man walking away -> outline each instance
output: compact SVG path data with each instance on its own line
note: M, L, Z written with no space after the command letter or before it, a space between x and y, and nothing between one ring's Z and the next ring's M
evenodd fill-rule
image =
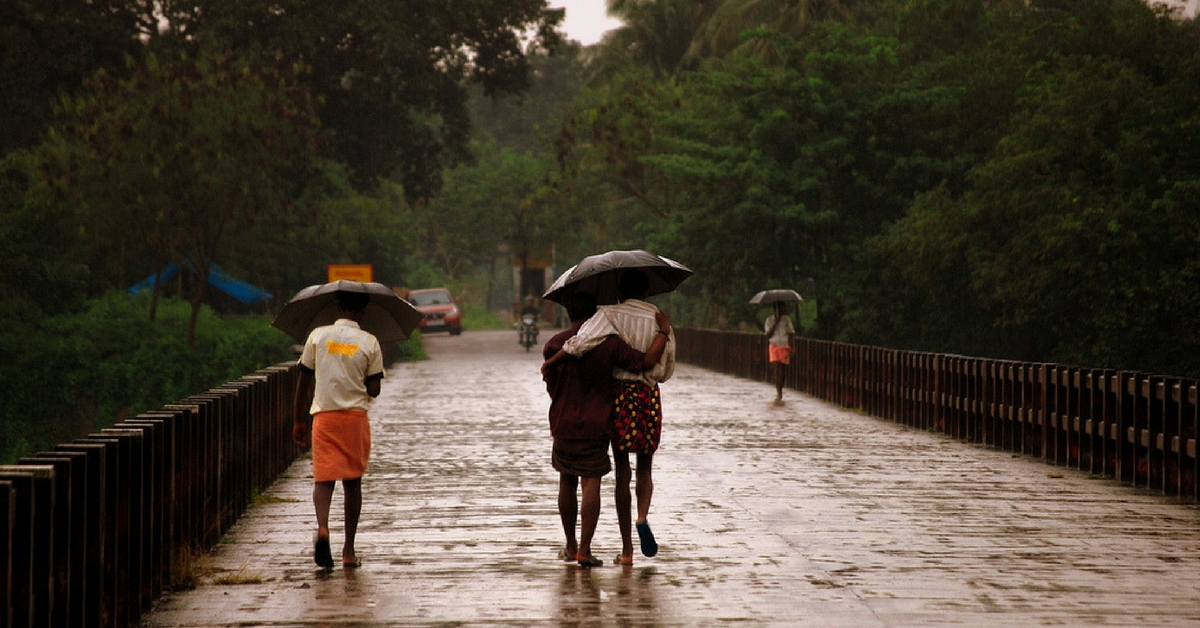
M345 537L342 550L342 566L348 569L357 567L359 563L355 550L355 540L362 504L361 482L369 461L371 440L368 411L371 401L379 395L384 372L381 348L376 338L360 328L359 323L371 297L364 293L337 291L339 318L332 325L317 327L309 334L299 361L300 377L295 393L293 440L302 447L312 445L314 487L312 496L318 525L314 541L314 561L324 569L332 569L334 565L330 546L329 517L336 482L341 479L344 492L344 519ZM304 408L312 417L311 434Z

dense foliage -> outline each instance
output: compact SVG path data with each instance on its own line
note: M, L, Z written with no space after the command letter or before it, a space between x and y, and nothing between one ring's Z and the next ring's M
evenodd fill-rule
M124 80L114 80L102 71L86 83L88 98L66 99L60 110L61 123L28 158L31 179L30 204L47 213L78 211L80 229L91 249L86 259L93 274L93 286L128 285L131 268L151 273L171 262L187 263L201 277L207 276L214 260L248 256L249 251L231 251L225 236L263 224L274 226L290 213L299 178L308 179L317 124L313 97L297 82L296 72L281 72L257 62L218 55L194 61L186 58L165 63L150 55ZM192 282L193 323L188 327L189 343L194 335L195 318L207 294L207 281Z
M0 318L6 391L0 427L0 456L103 425L131 412L192 393L252 369L279 334L265 326L272 309L304 285L322 282L330 263L372 263L377 281L401 287L428 265L419 250L415 208L437 192L444 166L466 158L471 129L467 106L473 85L486 95L520 94L531 82L530 55L557 46L561 10L547 10L544 0L421 2L362 0L334 3L197 0L17 0L0 6ZM245 305L224 297L203 280L215 265L276 295L275 302ZM172 264L184 269L176 281L155 283L152 297L134 300L126 290ZM176 297L186 300L191 312L179 326Z
M290 337L268 326L270 318L262 316L220 317L206 306L199 316L194 346L189 347L183 333L191 316L189 304L171 298L161 303L158 320L151 322L146 318L147 299L133 299L124 294L115 293L89 301L86 310L28 322L17 329L6 330L0 367L0 460L10 460L16 453L43 448L107 426L116 420L184 398L267 366L294 359Z
M540 0L287 2L200 0L16 1L0 10L0 122L6 155L0 187L0 312L5 367L17 402L40 404L69 428L138 404L101 393L135 384L116 367L63 380L72 390L55 396L55 372L34 368L39 360L146 365L151 358L62 340L118 306L116 294L171 262L209 261L278 295L274 304L232 308L181 282L165 293L188 298L196 318L192 351L214 351L203 330L214 305L223 313L265 314L301 286L322 281L327 263L372 263L379 282L412 288L449 284L484 321L512 305L525 264L549 258L559 271L586 255L612 248L648 248L683 262L697 273L665 302L677 324L756 328L763 313L746 302L760 288L793 287L807 298L804 335L901 348L1200 376L1200 25L1129 0L611 0L608 8L626 24L593 47L561 42L552 28L560 16ZM163 335L157 358L174 355L178 301L156 318L151 300L129 302L146 320L108 333ZM140 400L180 394L208 378L167 368ZM6 413L1 450L37 438L41 428L17 427Z
M1199 232L1200 33L1195 22L1169 18L1134 0L1039 1L881 0L862 3L807 3L809 15L784 18L786 2L777 3L780 19L762 29L748 22L742 44L689 69L687 61L609 72L583 96L557 141L564 175L577 185L598 184L610 191L608 211L628 215L643 244L692 266L698 274L672 303L698 324L728 326L755 320L745 300L759 288L788 286L820 301L820 317L807 334L886 346L1200 376L1195 279ZM692 51L714 46L712 19L695 30ZM713 14L732 20L732 1ZM664 0L634 5L671 5Z

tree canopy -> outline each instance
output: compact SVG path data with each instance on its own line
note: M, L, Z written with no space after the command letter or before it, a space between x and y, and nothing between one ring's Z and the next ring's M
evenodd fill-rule
M525 276L507 266L547 255L558 270L605 248L648 248L697 271L665 304L676 324L755 329L763 313L745 302L759 289L793 287L818 306L805 335L889 347L1200 376L1200 136L1200 26L1134 0L713 0L613 0L608 6L626 24L595 46L563 45L554 29L562 14L538 0L304 2L300 0L127 0L14 2L0 8L0 123L6 156L0 184L0 311L9 338L52 344L38 318L80 311L86 300L126 288L169 261L219 263L283 297L323 279L326 263L372 263L380 280L398 286L442 282L493 305L495 276ZM185 292L196 308L204 293Z
M530 85L528 52L558 46L556 27L563 11L546 9L544 0L461 0L454 2L375 0L317 3L300 0L174 0L163 4L163 16L169 26L151 45L172 48L208 45L231 50L258 50L287 62L312 68L305 80L319 99L324 146L329 157L347 165L355 186L369 191L384 177L399 180L409 200L429 198L437 189L441 169L466 158L472 127L467 107L467 86L478 83L489 96L521 92ZM521 37L532 36L527 47Z
M298 81L295 72L215 54L196 60L185 58L163 61L152 55L134 68L129 79L112 79L102 72L89 82L86 95L64 101L60 125L31 157L35 179L33 198L51 212L72 206L83 209L80 225L92 247L90 267L111 285L129 285L129 270L153 273L171 261L194 269L196 277L207 278L212 262L227 257L226 236L260 222L277 222L297 195L295 187L309 168L317 123L314 99ZM194 281L192 298L194 316L205 301L207 281ZM189 344L194 337L194 318L188 332Z
M897 347L1198 375L1193 276L1197 235L1196 142L1200 42L1196 22L1176 19L1134 0L991 2L881 0L870 4L719 2L694 30L690 51L704 58L671 66L632 60L617 72L611 66L582 96L556 142L566 179L606 186L608 211L632 216L638 241L697 269L677 305L702 324L732 325L755 318L743 301L760 288L797 286L820 302L817 336ZM656 50L652 43L673 33L643 19L622 32ZM669 9L669 0L619 3L629 18ZM720 36L741 19L740 45ZM628 38L608 41L622 54L631 49Z
M137 37L141 32L141 22L137 4L128 0L96 0L85 2L74 0L9 0L0 5L0 155L36 144L53 120L54 105L62 93L75 94L79 92L85 79L101 68L118 74L124 69L126 56L139 54L144 47Z
M212 300L205 277L216 264L273 292L281 302L302 286L322 281L329 263L372 263L380 281L403 286L414 268L424 268L419 210L438 194L443 169L471 159L472 122L467 103L474 88L489 98L523 93L535 74L530 60L558 47L561 10L547 9L544 0L457 0L453 2L354 0L347 2L192 0L16 0L0 5L0 215L1 231L0 315L6 340L0 353L15 390L50 390L51 371L38 361L51 353L65 360L76 349L61 340L60 316L76 323L103 309L94 307L100 298L117 304L130 286L172 262L191 271L170 284L154 283L191 303L185 334L171 328L180 320L155 321L158 298L130 301L135 309L148 307L154 333L178 334L189 350L199 352L197 331ZM43 413L84 411L100 382L84 378L77 381L80 404L37 403L38 407L5 408L0 420L3 455L14 452L8 445L36 433ZM84 417L61 417L62 426L104 424L113 408L130 407L139 390L115 390L112 402ZM129 326L103 351L105 360L138 361L123 349L148 332ZM262 325L263 345L282 346L274 332Z

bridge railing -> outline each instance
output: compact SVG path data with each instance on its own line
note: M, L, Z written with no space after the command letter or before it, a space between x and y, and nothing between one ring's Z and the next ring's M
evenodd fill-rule
M792 363L785 371L785 386L848 408L858 409L870 415L982 445L1041 458L1051 464L1072 467L1189 500L1198 500L1196 440L1200 427L1199 381L1134 372L1041 363L1028 363L888 349L808 339L794 338ZM762 381L774 381L768 367L766 341L761 334L677 328L678 360L710 369Z
M123 627L138 624L142 612L165 590L186 581L197 555L213 546L250 504L255 493L268 487L299 453L291 440L291 396L296 376L295 365L284 364L264 370L0 468L0 627ZM1200 425L1197 381L1131 372L892 350L798 338L785 382L788 387L875 416L971 442L1028 455L1187 499L1198 499L1196 441ZM757 334L677 328L679 360L755 380L770 381L765 338Z
M293 364L268 368L57 447L0 468L0 626L48 628L121 628L138 624L144 609L166 589L187 582L200 554L212 547L250 504L255 493L271 485L299 453L291 440L291 397L296 374Z

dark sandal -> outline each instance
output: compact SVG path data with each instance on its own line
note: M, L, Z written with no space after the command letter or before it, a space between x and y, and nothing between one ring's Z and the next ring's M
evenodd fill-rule
M323 537L318 533L314 538L314 560L317 565L328 570L333 568L334 563L331 551L329 537Z
M589 555L587 556L577 556L577 562L580 567L587 568L595 567L603 565L603 561L593 556Z
M636 524L636 528L640 543L640 549L644 556L648 557L652 557L656 555L658 550L658 546L651 531L647 521L643 521Z

